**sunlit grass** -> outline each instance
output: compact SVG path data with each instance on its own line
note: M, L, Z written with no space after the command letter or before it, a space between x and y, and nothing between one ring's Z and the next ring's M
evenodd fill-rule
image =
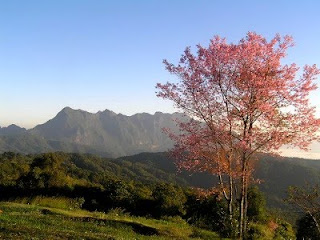
M59 196L61 197L53 197L40 196L36 196L32 197L15 198L12 202L18 203L35 205L45 207L49 207L63 209L71 210L80 208L84 201L84 199L82 198L70 198Z
M216 233L195 228L186 223L184 220L177 218L169 218L161 220L150 219L142 217L135 217L123 212L119 209L113 210L108 213L96 212L90 212L79 209L71 210L39 206L28 204L5 202L0 202L0 208L2 212L0 215L0 239L82 239L153 239L157 240L164 239L220 239Z

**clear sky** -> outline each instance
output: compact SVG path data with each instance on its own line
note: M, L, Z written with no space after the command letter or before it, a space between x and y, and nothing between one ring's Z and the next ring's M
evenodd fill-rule
M0 126L6 126L12 123L29 128L46 121L53 117L65 106L92 112L107 109L128 115L140 112L154 113L155 111L174 112L171 104L155 97L155 86L157 82L164 82L173 78L165 71L162 61L164 57L175 64L186 46L194 47L198 43L206 45L211 37L218 35L225 37L232 42L236 42L251 30L270 38L277 33L292 35L297 45L289 51L288 63L294 61L299 65L316 63L320 67L320 1L277 0L227 1L177 0L113 1L67 0L35 1L0 0ZM312 96L312 102L320 108L320 89Z

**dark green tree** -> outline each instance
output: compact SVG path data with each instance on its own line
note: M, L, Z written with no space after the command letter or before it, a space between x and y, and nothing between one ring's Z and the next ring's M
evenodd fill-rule
M298 240L307 239L320 239L320 234L315 223L313 219L309 214L305 214L304 216L297 221L297 238ZM317 215L318 219L320 216L319 212Z
M184 205L187 199L183 191L180 187L174 186L172 184L160 183L162 184L157 184L155 188L153 190L152 197L154 198L155 204L155 208L156 216L159 217L164 215L167 216L174 216L178 215L181 216L185 214L185 212Z
M69 185L67 175L63 166L64 160L65 160L64 156L58 153L45 153L35 158L30 166L30 170L27 175L23 176L20 180L20 185L25 188L37 189L46 188L60 187L64 187Z
M296 186L293 186L289 187L288 192L288 196L287 201L297 207L304 211L313 221L319 234L320 234L320 215L319 217L320 209L320 187L317 183L317 185L313 185L307 184L304 188L300 188Z
M262 192L261 192L257 186L253 186L248 189L248 208L247 212L248 220L250 221L261 222L265 222L266 220L266 202L265 197Z

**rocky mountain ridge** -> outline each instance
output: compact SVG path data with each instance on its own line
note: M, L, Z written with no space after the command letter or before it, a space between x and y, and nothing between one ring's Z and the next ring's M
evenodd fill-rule
M163 128L177 129L174 119L181 119L185 116L179 113L172 114L157 112L154 115L146 113L140 113L130 116L115 113L109 110L101 111L95 113L91 113L81 110L75 110L67 106L59 112L55 117L43 124L38 125L32 129L28 130L22 128L9 126L7 129L16 129L16 135L0 128L0 151L12 151L26 153L32 153L52 151L83 152L88 152L111 157L116 157L135 154L142 152L154 152L165 151L172 147L173 143L163 131Z

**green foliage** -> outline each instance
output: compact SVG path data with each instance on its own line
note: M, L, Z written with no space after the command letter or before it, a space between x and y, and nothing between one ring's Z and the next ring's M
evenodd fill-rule
M132 195L131 193L133 190L133 186L128 183L125 182L120 180L109 180L104 186L103 184L104 189L105 189L109 199L112 202L118 202L129 201L132 199Z
M274 239L277 240L290 240L296 239L295 233L291 225L288 223L282 220L278 219L277 222L278 226L275 231L274 235Z
M50 153L46 153L39 156L35 157L30 165L30 170L26 175L22 176L20 180L20 184L25 188L45 188L60 187L64 187L69 185L68 180L65 170L62 164L66 158L61 154Z
M121 210L114 210L107 214L99 212L89 212L81 210L62 210L48 207L44 208L39 206L0 202L0 208L3 212L0 215L0 239L22 240L33 239L55 239L59 240L66 239L107 239L111 240L118 239L161 240L181 239L179 240L198 239L220 239L219 235L216 233L195 228L185 223L171 221L148 219L141 217L135 217L121 213Z
M21 176L26 174L29 170L31 161L32 161L30 157L19 154L18 154L11 152L7 152L0 155L0 184L4 186L14 186L19 178Z
M199 196L194 192L188 192L188 199L186 205L187 212L186 217L189 223L193 224L201 228L209 229L210 230L219 232L223 236L229 236L232 231L229 220L228 215L228 211L227 204L224 200L219 198L218 196L214 195L207 197L203 197L199 198Z
M263 223L266 222L267 218L266 211L266 201L264 195L259 189L257 186L253 186L248 189L248 208L247 212L248 220L251 221L259 222Z
M59 153L49 153L25 156L12 153L7 153L0 155L0 164L7 167L3 170L8 174L1 179L0 184L1 198L6 199L23 198L36 204L40 204L37 200L42 199L40 202L44 204L46 197L50 198L59 199L63 197L78 199L85 199L81 205L84 209L107 211L113 208L120 208L137 215L150 215L159 217L166 216L182 215L185 213L184 206L186 199L183 189L172 184L160 184L158 179L154 181L149 175L153 175L147 171L140 178L146 177L150 180L144 181L128 181L128 175L135 179L136 174L143 172L140 168L142 164L136 164L126 161L108 161L99 157L89 155ZM55 204L63 208L62 203L56 200ZM18 159L25 159L24 166ZM16 171L9 172L10 168L17 169ZM119 177L115 172L119 171Z
M272 230L268 228L268 226L257 223L253 223L253 222L248 225L248 237L247 235L248 240L252 240L269 239L273 239L273 232Z
M69 154L56 152L55 155L64 159L62 166L66 175L66 179L62 179L66 187L71 188L77 185L84 186L101 185L104 179L114 178L129 181L141 182L145 184L152 184L162 182L178 184L184 186L191 186L207 188L216 183L216 178L208 174L195 173L190 176L189 172L176 173L176 168L173 162L166 153L145 153L113 160L88 154ZM283 202L288 185L301 185L307 180L312 183L320 181L320 163L316 161L306 161L299 159L287 159L285 161L266 155L262 155L258 163L255 173L255 177L264 181L259 187L266 195L268 206L283 208L287 207ZM0 155L0 186L13 186L20 177L25 175L29 170L32 161L36 158L41 158L42 154L24 155L12 153L5 153ZM39 183L41 186L41 181L39 178Z
M278 219L276 223L271 222L268 224L264 224L252 222L251 221L248 225L248 232L247 239L250 240L270 239L279 240L292 240L296 239L295 234L290 224L284 221ZM272 223L274 224L269 224Z
M44 207L48 207L55 208L71 210L74 209L81 209L82 206L84 202L84 198L77 198L57 197L36 196L32 197L30 197L18 198L14 200L14 202L26 204L30 204Z
M44 154L28 155L9 153L0 154L0 199L9 200L49 207L58 207L62 209L85 209L93 211L114 212L118 211L118 217L140 216L155 217L164 221L177 224L181 226L190 224L209 231L208 236L212 235L211 231L219 232L223 236L230 236L232 229L228 217L227 205L225 201L217 196L212 196L205 198L199 198L195 191L184 187L191 182L210 182L212 178L193 176L192 181L184 175L176 176L173 164L164 153L154 154L144 154L113 160L106 159L87 154L69 154L56 152ZM270 219L275 219L275 216L270 216L266 212L266 203L263 195L257 187L251 187L248 193L248 213L250 238L255 239L267 239L271 235L277 239L290 238L294 235L291 226L284 223L277 222L277 228L271 230L268 226ZM201 236L206 240L204 231L196 230L193 236ZM179 182L180 186L174 185ZM298 231L302 232L303 227Z
M174 186L172 184L168 184L162 183L162 184L155 185L157 186L153 189L152 198L153 196L155 202L156 214L158 217L162 215L169 216L182 215L186 214L185 213L184 205L187 199L183 191L180 187Z
M258 158L260 158L256 168L255 174L254 174L256 178L263 180L263 183L259 186L260 190L266 194L266 198L268 206L290 210L289 205L284 203L283 199L287 197L286 194L287 190L290 185L303 186L306 181L310 182L311 184L315 183L319 183L320 179L320 161L315 160L315 161L296 158L278 158L273 156L267 155L263 155Z

